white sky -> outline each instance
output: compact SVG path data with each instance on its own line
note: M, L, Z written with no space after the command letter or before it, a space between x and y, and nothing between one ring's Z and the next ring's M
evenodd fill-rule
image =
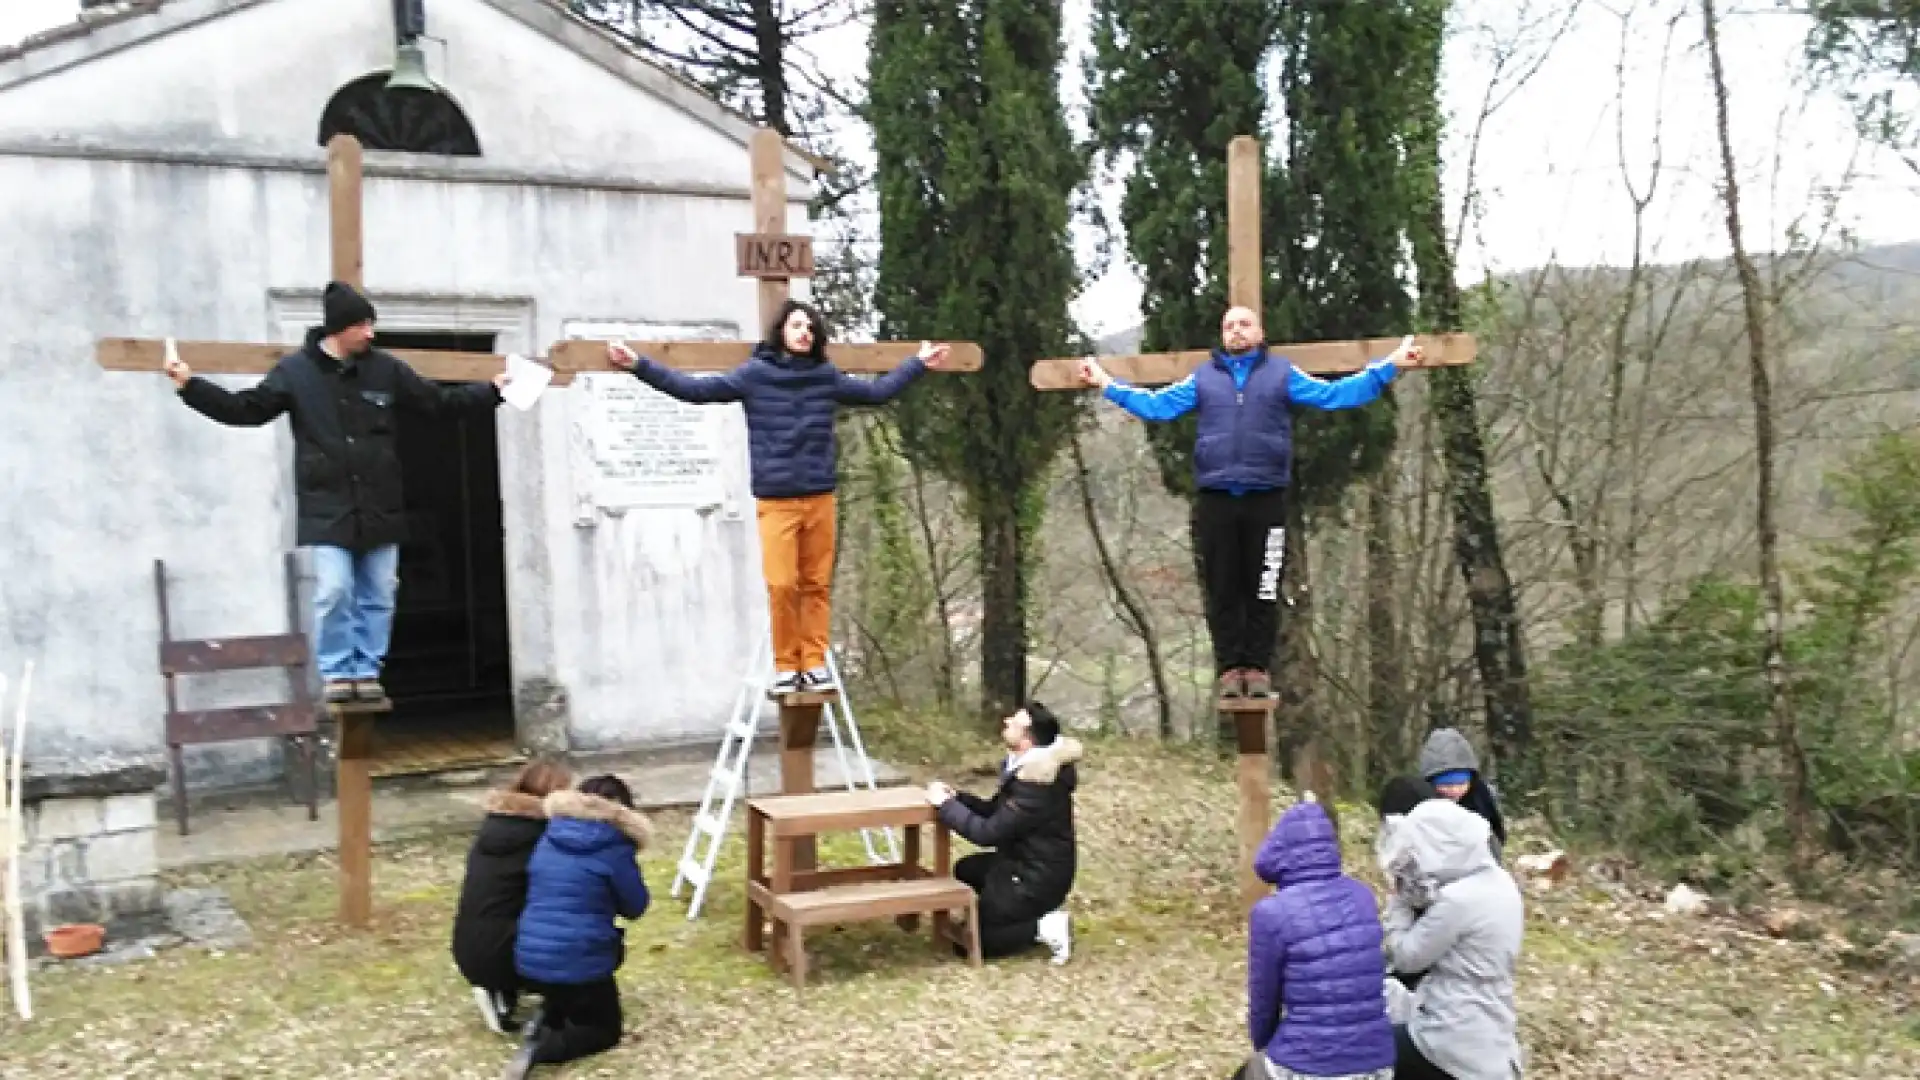
M1550 259L1579 263L1624 260L1632 238L1631 208L1621 172L1615 120L1626 117L1624 142L1636 185L1646 184L1657 117L1664 151L1659 190L1647 216L1649 255L1664 261L1725 253L1726 241L1714 191L1719 162L1697 12L1684 0L1586 0L1569 31L1526 87L1509 99L1485 128L1475 172L1484 203L1461 254L1462 274L1537 265ZM1838 191L1841 221L1865 242L1892 241L1920 237L1920 181L1888 154L1858 146L1844 105L1802 87L1798 51L1806 25L1800 17L1774 12L1770 0L1724 0L1723 54L1728 58L1733 128L1743 177L1750 246L1761 249L1778 243L1795 220L1818 220L1818 192ZM1451 121L1447 180L1456 208L1465 182L1466 135L1478 114L1492 68L1491 45L1511 39L1521 21L1565 7L1565 0L1459 0L1442 90ZM1075 311L1090 333L1106 333L1137 323L1139 284L1122 259L1081 296ZM78 0L0 0L0 44L75 18ZM864 67L864 33L851 31L819 44L834 69L852 74ZM1090 0L1066 0L1073 47L1085 47ZM1628 89L1623 114L1615 80L1623 16L1631 30L1626 44ZM1076 64L1065 75L1068 104L1081 101ZM1676 13L1681 16L1669 41L1666 23ZM1108 205L1117 210L1117 191L1108 185ZM1669 62L1664 84L1658 76L1663 54Z

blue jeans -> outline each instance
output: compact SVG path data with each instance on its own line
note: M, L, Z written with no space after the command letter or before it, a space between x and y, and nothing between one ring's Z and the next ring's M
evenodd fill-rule
M389 545L359 553L332 546L311 547L315 577L314 597L316 662L324 680L377 679L390 642L398 582L399 546Z

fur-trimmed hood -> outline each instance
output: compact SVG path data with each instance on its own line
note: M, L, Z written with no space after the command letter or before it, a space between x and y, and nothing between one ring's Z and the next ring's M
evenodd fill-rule
M543 798L508 789L496 789L488 793L484 803L485 813L544 821L548 818Z
M1080 760L1084 753L1083 744L1076 739L1060 735L1050 745L1035 748L1020 765L1014 777L1020 781L1038 784L1053 784L1059 777L1062 769Z
M609 825L634 843L637 849L645 850L652 834L650 822L644 816L609 799L572 790L552 792L545 800L545 811L550 821L549 836L564 846L573 846L588 837L582 836L577 841L572 834L599 830L561 829L562 824L568 821Z

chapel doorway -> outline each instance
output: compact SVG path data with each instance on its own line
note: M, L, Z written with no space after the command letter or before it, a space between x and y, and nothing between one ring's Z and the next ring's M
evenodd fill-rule
M399 776L500 764L516 760L498 436L492 414L441 417L411 413L401 418L398 450L404 478L409 539L400 547L400 582L392 641L382 679L394 709L377 731L374 776ZM381 348L493 353L495 333L380 331L375 342Z

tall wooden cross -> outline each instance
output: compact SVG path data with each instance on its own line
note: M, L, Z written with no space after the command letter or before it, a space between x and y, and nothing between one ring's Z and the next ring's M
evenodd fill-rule
M791 279L812 277L814 266L811 236L786 233L788 201L785 140L775 129L763 127L755 132L750 143L754 232L735 236L736 270L739 276L757 278L760 328L767 328L790 295ZM781 794L808 794L815 791L814 753L823 706L838 698L831 690L768 695L778 704ZM659 363L683 372L725 372L747 361L757 341L627 341L625 345ZM826 356L842 371L872 375L892 370L917 353L919 342L829 343ZM572 339L553 345L548 356L556 372L605 370L607 342ZM939 373L979 371L983 355L977 343L953 342ZM776 858L791 857L794 871L811 872L817 863L814 841L808 838L792 842L789 852L776 852ZM747 904L745 942L750 950L762 946L765 915L751 901ZM779 930L776 926L775 952L779 950Z
M1240 850L1239 876L1242 905L1249 909L1268 889L1253 871L1253 860L1271 824L1269 735L1278 698L1221 698L1216 705L1222 726L1234 729L1239 753L1237 780L1239 799L1237 830ZM1228 305L1261 311L1264 275L1260 231L1261 154L1259 141L1249 135L1233 138L1228 149ZM1370 360L1390 353L1400 342L1397 338L1271 344L1269 349L1311 374L1341 374L1363 370ZM1136 386L1164 385L1179 381L1210 360L1211 348L1175 352L1101 357L1102 366L1114 377ZM1335 778L1332 762L1314 738L1298 739L1291 766L1296 791L1315 791L1330 817L1334 817L1333 790ZM1423 355L1412 367L1426 368L1472 364L1477 344L1468 333L1416 336ZM1030 384L1042 391L1085 389L1078 373L1080 357L1060 357L1038 361L1031 370Z
M390 702L329 705L337 727L336 754L339 919L349 927L368 927L372 912L371 775L376 717L391 711ZM363 288L362 187L362 146L352 135L338 134L330 141L327 152L330 204L330 249L331 277ZM181 359L198 374L266 374L289 350L287 343L176 342ZM483 381L498 373L506 361L503 356L428 350L395 350L395 354L428 378L452 381ZM96 362L109 371L161 372L166 342L158 339L104 338L96 342Z

